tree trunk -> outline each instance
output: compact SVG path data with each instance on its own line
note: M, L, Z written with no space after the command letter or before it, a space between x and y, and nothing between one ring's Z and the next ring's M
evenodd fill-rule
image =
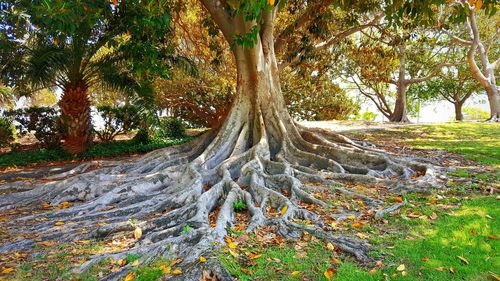
M497 86L495 85L490 84L489 87L486 87L486 91L488 98L490 109L490 116L489 121L498 122L500 122L500 93Z
M407 115L406 93L407 86L405 84L401 83L399 83L397 89L397 96L393 113L390 119L391 122L410 122Z
M63 95L59 103L64 130L63 138L64 142L63 147L68 153L77 154L84 152L91 140L91 127L90 106L90 102L87 95L87 87L81 83L77 84L69 84L64 87L63 91Z
M455 120L458 121L463 121L463 116L462 109L463 103L457 102L454 103L455 113Z

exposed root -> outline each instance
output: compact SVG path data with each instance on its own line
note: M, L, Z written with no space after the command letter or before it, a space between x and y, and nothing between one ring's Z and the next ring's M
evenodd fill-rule
M230 118L219 134L207 133L191 143L152 152L133 162L84 173L86 165L74 170L75 176L67 178L68 174L52 178L60 180L43 184L33 190L0 196L0 209L4 210L32 204L72 202L74 206L49 214L33 214L2 225L11 227L12 240L1 246L0 251L29 249L36 241L21 238L27 233L38 233L40 239L66 242L89 239L102 239L123 232L131 233L135 227L141 227L143 235L131 248L124 251L94 257L80 267L83 271L101 260L110 257L120 259L131 253L141 255L141 262L147 262L160 256L170 259L182 258L183 276L176 278L184 280L198 280L205 269L215 272L221 280L232 279L227 271L213 258L201 267L198 262L199 256L211 257L214 249L224 244L229 229L237 223L233 203L244 200L248 209L248 224L245 230L250 233L259 227L274 226L278 234L289 239L297 239L305 232L329 242L363 262L371 260L367 254L370 245L360 239L330 233L317 213L300 206L310 204L326 210L331 207L329 203L313 195L323 188L330 188L331 192L353 197L361 201L379 217L401 206L384 207L385 203L379 199L344 188L339 182L380 183L390 186L393 192L424 190L436 183L435 176L427 166L389 155L379 150L364 147L344 137L327 132L286 126L280 118L263 118L278 112L249 114L248 109L231 114L256 117L237 122L240 118ZM330 219L340 221L358 213L351 211L329 214ZM109 276L105 280L121 279L132 268L124 267ZM296 223L298 219L312 222L306 226ZM54 226L55 221L64 222L63 226ZM217 211L216 219L211 213ZM271 216L268 210L275 210Z

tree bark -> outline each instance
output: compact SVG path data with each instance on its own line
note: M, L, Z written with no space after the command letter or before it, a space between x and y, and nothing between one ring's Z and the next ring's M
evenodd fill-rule
M499 122L500 120L500 93L497 86L494 84L490 83L487 88L485 87L489 103L490 109L490 116L489 120L495 122Z
M63 138L64 142L63 147L68 153L77 154L84 152L91 140L91 127L90 104L87 94L87 87L82 83L70 83L63 88L63 96L59 102L59 106L61 110L61 116L64 130Z
M463 103L456 101L455 103L454 101L455 116L455 120L458 121L463 121L463 116L462 109Z
M402 83L398 85L397 92L397 96L393 113L389 120L392 122L410 122L407 113L406 92L407 88L406 84Z

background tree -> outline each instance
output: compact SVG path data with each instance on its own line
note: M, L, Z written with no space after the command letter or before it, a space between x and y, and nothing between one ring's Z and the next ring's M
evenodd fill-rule
M63 90L63 95L58 104L61 109L63 122L66 128L64 139L64 148L71 153L81 153L92 139L90 113L90 102L88 98L88 90L92 87L101 87L133 92L142 89L135 78L142 77L152 71L166 71L161 65L162 56L169 54L164 45L170 17L164 8L154 1L132 1L120 6L117 1L110 5L109 1L54 1L11 1L2 8L2 15L9 19L8 23L12 30L21 30L16 37L24 39L24 45L29 48L26 69L17 84L30 83L34 89L58 86Z
M469 65L472 75L485 90L487 94L490 107L490 121L500 121L500 94L496 80L495 72L500 64L498 38L499 23L500 16L495 14L497 7L494 3L487 3L480 0L474 1L457 0L453 2L452 10L461 10L461 15L467 19L466 23L460 26L463 26L462 31L454 32L459 28L455 28L456 17L451 17L451 24L446 21L450 19L444 18L444 23L441 23L454 42L468 47L466 60ZM462 39L467 37L463 34L468 34L469 39ZM493 57L497 59L490 63Z
M455 120L460 121L464 121L464 116L462 112L463 105L472 95L478 93L480 86L474 78L470 76L470 71L467 66L450 67L441 75L423 83L410 88L408 94L408 95L413 97L413 99L418 99L424 101L433 101L446 100L454 105L455 113Z
M372 100L380 111L392 122L409 122L407 94L408 88L416 84L424 82L440 74L442 67L453 65L448 54L454 51L445 44L440 33L436 33L432 28L420 27L411 22L409 18L403 22L403 27L390 26L388 22L361 32L362 34L359 45L350 52L350 61L355 62L354 68L347 68L349 78L357 87L362 95ZM394 101L390 100L392 86L396 89L394 95Z

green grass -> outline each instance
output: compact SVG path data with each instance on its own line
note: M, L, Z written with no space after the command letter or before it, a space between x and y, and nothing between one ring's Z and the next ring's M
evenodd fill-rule
M378 246L372 254L378 261L385 257L383 266L370 274L371 267L361 268L346 257L340 257L345 261L338 265L334 280L346 280L375 281L384 280L384 274L390 280L427 280L431 281L452 280L488 280L494 274L500 274L500 241L487 236L497 234L500 230L498 219L500 213L495 197L482 197L463 202L462 207L446 211L439 211L440 207L429 203L425 204L413 201L415 207L406 207L399 216L391 217L390 225L401 229L395 234L386 235L375 231L372 235L376 241L370 241ZM266 247L253 266L244 267L238 259L222 251L219 258L232 274L241 280L328 280L322 275L332 264L332 258L337 255L326 248L323 242L312 242L308 244L305 257L298 257L294 245ZM435 220L417 218L408 219L405 214L411 212L425 215L436 211L438 218ZM405 277L396 267L405 264ZM464 257L470 264L465 264L458 256ZM293 271L299 272L294 276Z
M500 124L496 123L453 122L455 123L446 123L418 126L411 126L398 129L404 132L407 136L404 141L414 147L437 149L442 149L451 152L463 154L466 159L473 160L484 164L488 164L496 166L500 165Z
M148 152L157 149L179 144L187 142L195 138L190 136L179 139L154 139L148 143L137 143L132 140L116 141L108 143L98 143L90 147L87 151L80 155L72 155L67 153L61 149L43 149L28 151L12 152L0 154L0 168L11 166L23 166L35 163L70 160L87 160L99 158L121 156Z

